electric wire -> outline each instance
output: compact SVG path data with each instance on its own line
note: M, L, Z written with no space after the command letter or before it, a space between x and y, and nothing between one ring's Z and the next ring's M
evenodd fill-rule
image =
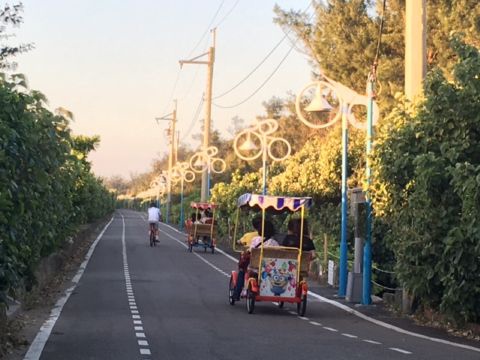
M214 100L218 99L228 94L234 90L243 83L260 67L283 42L287 37L288 35L288 31L281 39L270 51L260 62L260 63L255 66L247 75L231 88L228 90L212 98Z
M222 0L210 22L206 29L199 40L194 47L190 52L188 56L189 59L200 44L210 29L222 7L225 2L225 0Z
M287 37L291 43L291 47L285 56L281 61L274 71L260 86L256 91L247 98L241 102L235 105L229 106L225 106L219 105L214 103L215 106L221 108L232 108L240 105L247 101L257 93L270 79L278 69L288 56L293 49L296 48L296 42L290 39L289 36L291 29L283 33L284 35L280 40L260 62L242 79L232 87L228 90L212 98L212 100L218 99L228 94L237 88L249 78L264 63L283 42ZM312 1L303 11L303 13L307 12L312 5ZM308 18L309 21L314 14L313 12Z
M225 106L214 103L212 104L219 108L226 109L234 108L241 105L249 100L260 91L273 76L278 70L280 67L290 54L294 48L293 44L277 66L275 68L272 72L257 89L246 98L239 102L233 105Z
M217 23L215 27L219 27L228 17L233 11L238 4L239 2L239 0L236 0L236 2L234 4L222 19Z
M185 140L189 135L191 132L194 126L197 121L201 111L202 106L204 102L204 94L202 94L202 96L196 110L188 129L185 133L180 140L181 141Z
M175 91L180 77L181 71L181 69L179 69L177 73L176 79L175 79L174 83L173 88L169 97L169 100L167 101L161 116L166 113L174 96Z

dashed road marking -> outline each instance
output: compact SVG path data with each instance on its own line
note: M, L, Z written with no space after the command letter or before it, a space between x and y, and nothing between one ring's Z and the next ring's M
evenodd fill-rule
M314 321L310 321L309 323L315 326L322 326L322 324Z
M330 327L325 327L324 325L323 329L333 332L338 332L338 330Z
M135 298L133 293L133 289L131 281L131 277L129 273L128 266L128 261L126 249L125 234L125 220L122 214L122 221L123 225L122 234L122 250L124 267L124 271L126 287L127 296L130 310L133 321L136 339L143 339L138 341L140 355L151 355L151 352L148 346L148 342L146 339L146 335L143 328L141 319L138 308L136 304Z
M381 345L382 343L377 341L365 339L361 341L363 341L371 344L377 345Z
M346 337L354 339L354 338L358 338L358 336L351 334L346 333L342 333L341 335Z
M398 348L394 348L392 347L388 349L401 353L405 354L409 355L407 354L412 354L412 352Z

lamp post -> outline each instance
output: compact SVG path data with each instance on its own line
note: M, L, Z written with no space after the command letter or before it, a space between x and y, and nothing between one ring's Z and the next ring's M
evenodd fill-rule
M157 177L152 181L151 186L157 192L156 199L157 205L160 209L160 199L165 193L167 181L166 175L163 173Z
M208 200L210 195L210 182L211 172L216 173L223 173L226 168L226 164L224 160L220 158L215 157L218 153L218 148L214 146L211 146L207 148L197 152L190 158L190 168L196 173L203 173L207 170L207 185L206 200Z
M183 230L184 222L183 196L184 182L193 182L195 179L195 173L189 170L189 164L186 162L179 162L172 168L171 177L171 181L175 184L180 182L181 186L181 198L180 221L180 230Z
M281 161L287 158L291 152L291 145L285 138L271 136L278 128L278 122L273 119L266 119L264 120L260 120L253 126L242 131L235 137L233 146L237 156L243 160L250 161L254 160L262 156L263 182L263 187L262 194L266 195L267 191L266 186L267 170L266 165L268 157L274 161ZM281 146L283 143L286 147L286 153L282 156L278 157L274 155L274 144ZM241 139L244 139L240 146L238 144ZM241 152L249 154L255 153L252 155L245 155ZM252 140L252 136L255 139L256 141Z
M296 111L298 116L303 123L309 127L317 129L324 128L332 125L341 118L342 122L342 168L341 191L341 230L340 253L339 286L338 296L346 297L348 269L347 258L347 187L348 141L348 123L359 129L367 129L366 124L358 122L351 110L356 106L368 106L369 100L368 96L359 94L347 87L323 75L323 80L311 82L304 87L299 93L296 99ZM310 104L303 109L308 112L329 114L330 116L319 123L314 123L311 118L307 119L304 115L302 108L303 97L307 90L312 89L316 89L314 97ZM379 110L376 102L371 102L371 120L373 125L378 120L379 114ZM327 98L337 102L335 107L331 106ZM332 116L330 115L336 108L336 113Z

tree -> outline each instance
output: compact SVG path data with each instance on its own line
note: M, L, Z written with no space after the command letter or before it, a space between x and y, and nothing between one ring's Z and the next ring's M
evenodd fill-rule
M19 54L27 51L33 49L33 44L28 44L12 45L8 44L8 39L13 36L6 32L8 26L18 26L24 21L20 14L23 10L23 5L20 3L12 5L6 4L0 7L0 39L3 41L0 45L0 69L10 69L15 67L17 63L9 62L9 59Z
M372 189L376 216L384 219L384 223L389 225L385 235L397 259L396 267L397 277L408 291L417 296L423 305L439 310L460 322L480 320L480 279L477 275L479 267L480 244L480 135L478 128L480 117L480 85L478 78L480 71L480 54L478 49L463 44L455 38L451 46L459 60L453 68L453 79L449 80L440 70L431 72L426 81L424 102L409 110L405 105L400 105L383 123L380 129L374 157L375 180Z

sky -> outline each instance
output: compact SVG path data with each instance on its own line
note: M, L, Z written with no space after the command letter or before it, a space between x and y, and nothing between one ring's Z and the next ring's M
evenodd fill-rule
M26 75L30 88L41 91L49 99L48 106L52 111L60 106L73 112L75 119L71 126L75 134L100 135L101 145L90 156L95 174L104 177L118 175L128 178L133 174L150 171L153 160L168 153L167 121L156 123L155 118L172 113L174 99L178 99L177 124L181 143L196 149L201 145L190 137L200 132L200 121L205 113L203 106L198 117L195 116L206 86L207 70L206 65L186 65L180 70L179 62L205 53L212 42L210 28L217 27L213 88L213 97L229 90L255 68L284 36L282 29L273 23L275 3L285 9L312 11L309 0L170 0L24 0L24 23L14 30L16 43L34 43L35 49L20 55L15 60L18 64L16 71ZM262 89L244 104L230 109L212 107L212 126L228 139L233 117L238 116L248 124L263 112L262 102L274 96L285 97L289 91L296 93L311 79L311 69L306 55L294 49ZM235 105L250 96L274 71L291 47L291 43L287 38L273 53L247 80L227 95L214 100L214 104L222 106Z

